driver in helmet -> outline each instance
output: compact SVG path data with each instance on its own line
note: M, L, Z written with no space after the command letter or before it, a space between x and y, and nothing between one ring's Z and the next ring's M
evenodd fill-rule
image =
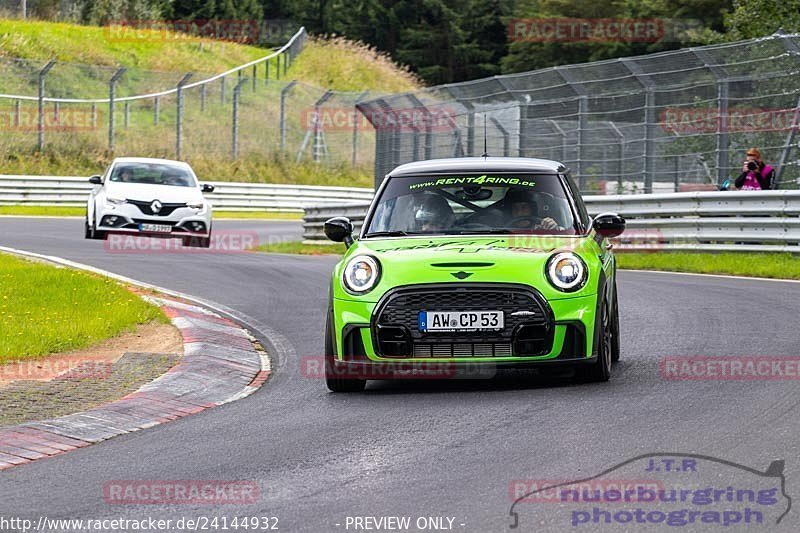
M541 218L537 216L539 212L538 205L533 194L529 191L517 188L512 188L507 191L503 201L507 214L508 225L515 228L541 230L556 230L561 229L555 220L550 217L545 217Z
M415 219L417 230L424 232L434 232L444 230L452 227L455 217L452 209L447 201L444 197L437 194L427 194L418 208L415 213Z

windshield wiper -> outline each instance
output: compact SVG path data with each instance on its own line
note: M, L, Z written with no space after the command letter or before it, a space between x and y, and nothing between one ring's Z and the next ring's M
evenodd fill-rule
M492 229L488 230L463 230L456 232L460 235L471 234L508 234L515 233L511 230L507 229Z
M393 230L391 231L381 231L373 232L365 234L365 238L374 237L390 237L407 236L410 234L404 231L398 230Z

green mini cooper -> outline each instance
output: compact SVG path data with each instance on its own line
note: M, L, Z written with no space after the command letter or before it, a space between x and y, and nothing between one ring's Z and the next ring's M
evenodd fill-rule
M625 219L610 213L591 218L567 169L560 163L540 159L481 157L433 160L402 165L387 175L376 194L357 237L350 219L334 217L323 226L327 237L349 248L332 275L325 339L325 370L328 389L338 392L363 390L369 379L469 377L471 369L558 365L574 365L576 376L585 381L607 381L620 352L615 260L609 240L625 230Z

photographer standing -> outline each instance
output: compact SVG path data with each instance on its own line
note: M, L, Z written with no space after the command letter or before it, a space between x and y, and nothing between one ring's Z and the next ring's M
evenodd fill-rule
M751 148L746 153L746 159L743 164L741 175L735 181L736 188L740 190L768 190L772 188L774 177L774 169L762 161L761 152L755 148Z

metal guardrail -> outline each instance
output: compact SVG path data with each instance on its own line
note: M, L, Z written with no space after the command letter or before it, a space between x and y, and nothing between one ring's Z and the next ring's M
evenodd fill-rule
M772 251L800 253L800 191L763 191L759 192L702 192L641 195L584 196L590 214L595 215L604 212L617 212L627 218L627 230L620 238L618 248L622 250L640 250ZM316 206L305 209L304 220L304 240L312 242L324 241L323 226L325 220L333 216L348 216L358 229L363 222L368 202L343 206Z
M373 194L372 189L336 187L202 181L215 186L215 191L205 195L217 210L236 211L248 211L269 210L299 212L308 207L369 201ZM44 177L0 175L0 205L19 204L26 205L85 206L91 186L86 177Z

